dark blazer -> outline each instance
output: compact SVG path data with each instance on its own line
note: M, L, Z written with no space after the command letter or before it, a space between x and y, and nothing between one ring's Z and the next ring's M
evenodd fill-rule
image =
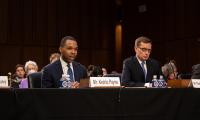
M59 60L55 61L55 62L44 67L42 75L42 84L41 82L42 88L57 88L61 87L59 85L59 80L61 79L63 72L62 66L60 60ZM72 62L73 68L74 73L75 81L80 82L80 79L88 77L87 76L87 72L85 67L79 63L75 62Z
M132 57L125 59L123 64L122 77L122 85L129 86L143 86L145 82L145 77L141 66L139 62L136 57L137 56L132 56ZM149 58L146 62L147 68L147 73L146 82L150 82L152 81L153 75L157 75L158 78L162 73L161 70L159 63L156 60L152 59Z

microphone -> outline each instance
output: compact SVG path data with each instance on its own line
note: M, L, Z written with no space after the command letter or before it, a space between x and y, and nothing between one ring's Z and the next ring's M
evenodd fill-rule
M11 88L12 85L12 73L10 71L8 74L8 83Z

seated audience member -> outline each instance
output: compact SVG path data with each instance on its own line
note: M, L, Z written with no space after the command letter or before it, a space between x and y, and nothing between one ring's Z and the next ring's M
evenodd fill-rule
M108 74L107 69L103 67L102 66L103 76L104 76Z
M49 58L49 62L51 62L48 64L51 64L60 59L60 54L58 53L52 53ZM43 69L42 67L41 72L43 72L44 67Z
M164 75L166 80L172 80L177 79L177 68L175 64L175 62L176 61L172 60L166 64L163 66L162 65L162 69L163 75Z
M197 65L193 65L192 68L192 74L191 79L200 79L200 64L195 64Z
M89 77L102 77L103 76L103 72L101 67L93 65L89 65L87 71Z
M38 71L38 66L36 62L32 61L27 61L25 65L25 71L28 77L29 73L30 74ZM28 82L27 78L23 79L22 79L20 84L19 87L20 88L28 88Z
M61 54L61 55L60 59L48 65L43 68L42 79L42 88L63 88L68 87L68 84L62 84L67 82L62 80L67 78L66 77L67 75L70 82L70 88L78 88L79 86L80 79L87 78L87 73L86 69L83 65L79 63L74 61L75 57L76 58L78 50L78 46L77 41L74 37L69 36L65 36L67 37L62 38L59 49Z
M12 80L11 86L15 88L19 88L19 83L20 85L21 80L25 78L25 73L24 66L20 64L17 64L16 66L15 73L13 77L14 77Z
M125 61L124 59L122 74L122 85L127 86L134 86L139 87L144 86L145 83L148 83L152 81L153 75L161 76L162 72L159 64L156 60L149 58L152 48L152 43L150 39L146 37L143 36L136 39L135 42L134 48L136 55L126 59Z
M58 53L53 53L51 54L49 59L50 63L51 64L57 60L61 59L60 58L60 54Z

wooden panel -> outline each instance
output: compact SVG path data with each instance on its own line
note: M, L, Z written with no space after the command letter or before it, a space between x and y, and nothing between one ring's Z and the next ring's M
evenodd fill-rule
M166 0L164 4L165 8L166 9L163 9L162 21L163 33L162 40L159 41L173 41L175 37L175 21L174 17L176 13L174 12L175 10L175 6L174 1L170 0Z
M0 43L6 43L7 39L7 34L8 30L7 32L8 28L7 29L8 25L7 27L8 23L8 10L7 12L8 6L8 1L6 0L1 0L0 3Z
M47 44L48 40L47 33L48 25L47 27L48 23L47 16L48 15L47 8L48 7L47 0L35 0L36 2L36 16L35 20L36 24L34 25L36 25L35 38L32 42L34 43L38 43L42 45Z
M98 65L103 66L109 70L110 71L114 69L113 67L114 63L111 63L108 61L112 61L110 56L112 53L108 51L104 51L100 50L102 51L93 51L92 54L92 58L91 56L92 61L91 61L94 65Z
M44 67L46 65L42 62L44 61L44 57L43 48L41 47L25 47L23 48L23 52L24 58L23 59L24 63L27 61L31 60L36 62L38 64L39 68L40 69Z
M21 63L20 58L21 60L20 55L21 54L20 51L21 48L20 47L10 46L0 46L0 50L1 48L0 53L1 57L0 68L0 75L7 75L8 72L10 72L14 73L15 71L15 65L19 63L24 64L22 63Z
M157 59L163 64L169 59L174 59L177 61L179 72L191 72L191 68L193 64L199 63L200 59L198 56L199 52L199 42L197 42L199 38L200 31L198 30L200 26L198 22L200 19L199 15L200 13L199 7L200 3L198 0L186 1L188 0L164 0L160 1L148 0L137 0L133 1L123 1L123 10L124 14L123 25L123 31L124 29L123 36L123 59L133 54L131 45L136 38L141 35L146 35L153 40L153 48L152 57ZM143 13L138 13L138 5L146 5L147 11Z
M90 50L79 50L78 53L76 60L77 61L84 65L86 66L84 67L86 67L91 64L93 64L91 58L92 55Z
M86 0L82 1L78 0L16 0L2 0L0 3L0 14L0 46L8 47L13 46L19 48L19 52L14 55L19 57L19 59L13 61L9 60L6 62L25 63L28 59L34 60L38 63L40 68L49 63L48 58L51 52L57 51L61 38L67 35L71 35L75 36L78 40L79 48L80 53L84 52L76 59L83 61L82 64L98 64L93 59L96 55L94 54L96 51L106 58L101 61L107 65L113 66L114 62L110 61L114 54L114 36L115 8L115 0ZM6 70L5 67L7 66L0 67L0 71ZM5 50L0 48L0 51ZM108 57L108 53L111 54ZM12 68L14 68L14 64Z
M157 60L160 64L161 65L165 63L166 61L166 57L165 59L166 55L165 57L167 50L168 52L168 48L165 47L167 46L163 43L162 45L160 42L153 42L152 49L152 51L150 57ZM154 40L153 38L152 40Z
M167 61L167 60L172 59L173 59L177 62L178 72L186 72L187 70L188 65L187 58L187 42L184 40L183 39L181 43L178 39L178 41L167 42L165 47L166 53L166 63Z
M26 44L31 44L33 40L34 36L34 27L35 29L34 23L34 19L32 19L36 16L34 16L34 12L35 2L32 2L35 0L24 0L24 12L23 10L24 15L23 20L24 18L24 24L23 22L24 26L24 32L23 36L20 37L24 38L23 43Z
M57 45L61 42L55 37L57 37L56 34L57 28L56 30L57 24L56 25L57 21L57 18L56 20L57 12L57 5L56 7L57 2L56 1L58 0L48 0L48 20L47 18L48 25L47 32L48 30L48 35L47 40L48 38L48 43L46 44L51 45Z
M23 42L23 36L22 38L24 30L23 27L23 1L21 0L9 0L8 13L9 14L8 17L8 36L7 43L12 44L18 44Z
M190 83L191 85L191 80L189 79L183 79L179 80L168 80L167 85L168 87L173 88L186 88L191 87Z
M188 51L187 55L188 61L188 65L190 68L190 72L192 70L192 66L196 64L199 64L200 62L200 39L198 38L192 38L187 40Z

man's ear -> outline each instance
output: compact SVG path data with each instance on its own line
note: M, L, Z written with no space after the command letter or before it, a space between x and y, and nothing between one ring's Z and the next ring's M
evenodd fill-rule
M135 53L137 48L135 47L134 47L134 51Z
M62 52L62 47L59 47L59 50L61 54Z

